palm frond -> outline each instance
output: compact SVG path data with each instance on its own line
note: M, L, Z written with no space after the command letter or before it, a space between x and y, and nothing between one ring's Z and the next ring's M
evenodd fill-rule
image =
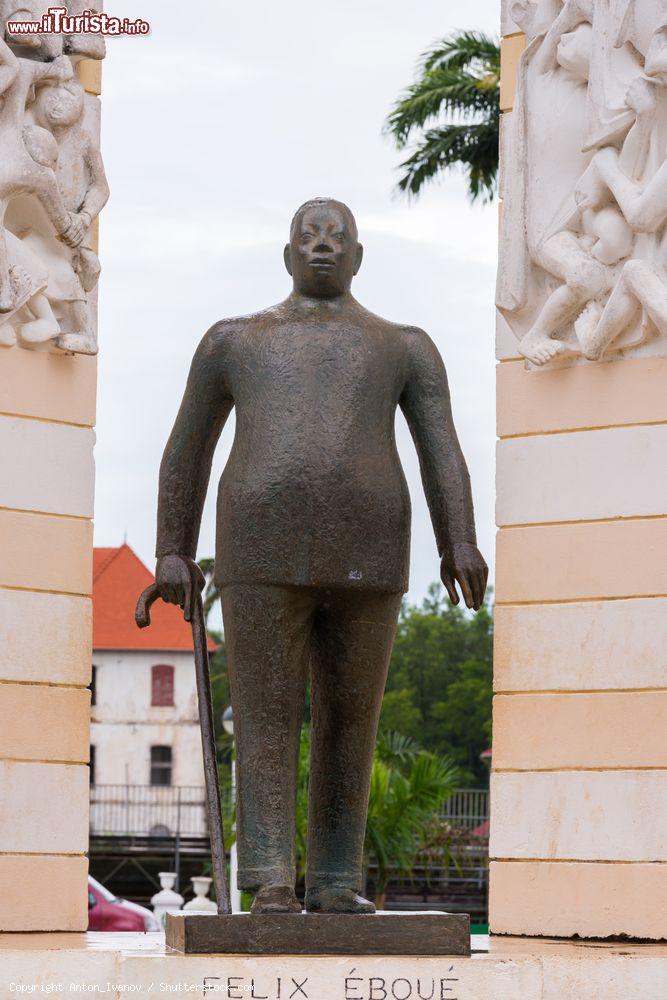
M393 765L402 765L412 762L422 748L410 737L394 731L380 733L378 738L376 751L378 759L384 764Z
M403 172L398 184L399 189L413 195L418 194L424 184L434 179L443 169L461 166L467 175L470 198L474 201L480 197L484 202L492 198L495 190L498 167L498 129L495 122L482 122L477 124L447 125L426 132L422 141L413 152L401 165Z
M409 762L405 770L382 760L380 747L373 764L365 842L365 854L374 860L377 868L376 891L381 897L386 886L390 870L397 870L410 875L425 836L442 804L456 788L459 776L458 771L448 759L439 757L418 748L404 737L395 734L385 739L385 752L388 743L398 752L409 752Z
M481 79L468 72L449 69L436 69L428 73L408 89L387 118L384 130L394 137L399 148L403 147L414 130L422 127L431 119L447 114L470 119L477 114L495 113L498 99L494 82L485 77Z
M401 150L414 139L416 144L409 157L401 164L402 174L398 185L399 189L415 197L425 184L445 170L460 165L466 171L470 199L490 200L495 191L498 166L500 49L496 40L480 32L464 31L442 39L422 56L419 77L399 98L387 118L383 128Z
M500 59L498 42L482 32L474 31L464 31L455 33L441 40L423 54L421 58L421 65L426 72L436 68L463 68L479 63L487 64L499 69Z

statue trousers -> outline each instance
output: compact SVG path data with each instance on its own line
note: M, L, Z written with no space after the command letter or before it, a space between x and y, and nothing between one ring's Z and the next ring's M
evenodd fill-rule
M221 593L237 756L237 835L240 888L251 891L266 885L294 885L299 746L308 676L311 694L311 751L309 781L306 888L329 886L362 889L363 850L373 755L380 711L402 595L352 588L322 588L238 583L224 586Z

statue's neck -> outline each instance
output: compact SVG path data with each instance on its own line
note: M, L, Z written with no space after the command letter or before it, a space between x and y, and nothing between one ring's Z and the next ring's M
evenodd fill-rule
M324 314L334 314L343 312L357 305L356 301L349 290L337 296L329 298L310 296L304 294L294 289L287 300L290 306L296 310L311 314L317 312Z

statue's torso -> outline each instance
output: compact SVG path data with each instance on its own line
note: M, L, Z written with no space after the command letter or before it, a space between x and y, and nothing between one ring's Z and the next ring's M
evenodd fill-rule
M217 577L221 583L243 580L313 586L346 586L395 591L407 589L410 513L409 495L396 450L394 435L395 410L405 381L406 359L400 328L362 311L313 321L278 308L249 319L229 337L224 368L236 411L236 437L219 489Z

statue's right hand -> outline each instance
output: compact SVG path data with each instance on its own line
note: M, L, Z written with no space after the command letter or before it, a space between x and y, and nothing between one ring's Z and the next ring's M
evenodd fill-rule
M205 585L205 577L196 562L188 557L172 554L158 559L156 570L156 583L162 600L168 603L176 604L183 609L185 620L191 623L194 611L196 597Z

